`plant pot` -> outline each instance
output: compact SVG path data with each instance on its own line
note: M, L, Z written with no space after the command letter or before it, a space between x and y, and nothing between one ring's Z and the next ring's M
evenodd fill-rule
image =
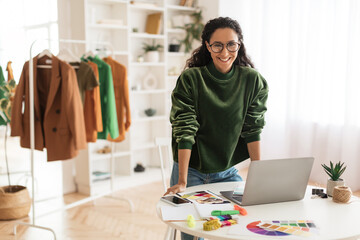
M31 199L28 191L26 187L17 185L10 186L6 186L0 187L0 220L10 220L22 218L28 215L31 207Z
M180 44L169 44L169 52L179 52L180 46Z
M339 186L344 186L345 182L342 179L337 181L334 181L330 179L328 179L327 184L327 188L326 192L328 196L332 196L333 195L333 191L334 187Z
M146 61L149 62L159 62L160 56L159 52L157 51L148 51L146 54Z
M144 111L146 115L146 116L150 117L155 115L156 113L156 109L150 108L149 108Z

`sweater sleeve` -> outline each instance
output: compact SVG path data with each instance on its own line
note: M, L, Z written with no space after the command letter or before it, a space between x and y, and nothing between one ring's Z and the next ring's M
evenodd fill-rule
M260 140L260 135L265 124L264 115L267 109L266 103L268 96L268 86L266 80L259 74L257 74L255 81L254 91L250 100L250 104L248 108L246 113L244 125L242 130L241 137L244 138L245 142L248 143Z
M172 106L170 116L170 121L172 125L173 132L173 136L178 144L178 149L192 149L192 146L195 142L195 136L199 126L196 115L194 97L194 88L191 84L191 80L186 75L182 74L179 78L177 82L176 86L172 93Z

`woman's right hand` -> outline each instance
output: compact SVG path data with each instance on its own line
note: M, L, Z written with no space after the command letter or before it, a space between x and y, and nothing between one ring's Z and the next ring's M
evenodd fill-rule
M186 188L186 184L179 184L179 183L167 189L167 191L164 195L164 196L168 194L175 194L181 192L183 192Z

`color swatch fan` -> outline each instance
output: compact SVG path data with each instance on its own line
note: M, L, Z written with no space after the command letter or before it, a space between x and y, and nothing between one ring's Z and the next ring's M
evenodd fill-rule
M292 235L290 236L305 237L311 237L318 234L318 230L315 225L313 221L309 220L282 220L280 221L276 220L271 221L255 221L247 225L247 229L252 232L260 235L273 236L287 236Z

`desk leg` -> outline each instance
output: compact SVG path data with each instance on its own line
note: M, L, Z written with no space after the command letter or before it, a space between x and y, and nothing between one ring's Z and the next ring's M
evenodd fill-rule
M168 226L167 229L164 239L165 240L176 240L176 229L172 228Z
M176 240L176 235L177 231L178 230L174 229L173 234L173 239Z

